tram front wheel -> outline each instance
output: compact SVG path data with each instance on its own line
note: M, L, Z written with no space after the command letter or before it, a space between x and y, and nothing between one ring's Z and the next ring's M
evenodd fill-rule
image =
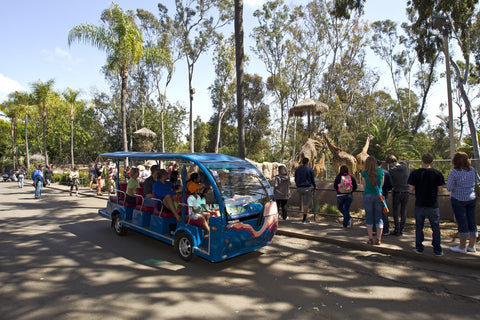
M190 261L193 257L193 242L191 237L188 233L184 232L180 232L177 236L175 240L175 247L179 255L182 259L186 261Z

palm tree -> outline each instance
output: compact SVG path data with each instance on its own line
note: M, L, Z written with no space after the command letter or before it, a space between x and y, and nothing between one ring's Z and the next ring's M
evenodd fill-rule
M386 119L379 118L373 120L371 124L365 128L365 134L370 134L374 136L373 142L370 146L369 153L370 154L380 159L385 159L385 157L391 154L394 154L398 156L403 156L413 148L409 142L409 135L407 130L401 128L395 120L391 119L386 120Z
M143 50L142 46L143 42L142 34L135 22L135 16L132 11L124 12L116 3L112 3L109 9L103 11L101 19L105 24L105 26L98 26L90 24L84 24L76 26L70 30L68 37L68 44L77 41L86 43L105 51L107 54L107 69L119 73L121 80L121 110L122 132L123 147L124 151L128 151L126 115L126 106L127 82L130 70L138 61L141 58Z
M70 113L69 117L70 121L70 139L71 145L70 144L71 165L72 170L74 166L74 116L75 106L77 103L77 98L79 94L79 91L76 91L70 88L67 88L65 92L64 91L63 96L69 105L70 107Z
M42 118L42 129L43 149L46 165L48 165L49 161L47 151L47 142L46 138L47 128L47 110L52 98L54 97L55 93L53 90L54 80L52 79L45 82L39 81L32 84L34 101L38 107Z

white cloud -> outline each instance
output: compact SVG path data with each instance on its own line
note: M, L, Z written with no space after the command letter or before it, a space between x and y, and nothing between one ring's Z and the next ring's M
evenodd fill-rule
M57 47L55 49L55 55L60 57L65 58L69 60L73 60L73 59L70 53L67 51Z
M2 74L0 74L0 101L1 101L5 100L8 94L15 91L19 91L23 90L23 89L19 82L16 81L7 77Z

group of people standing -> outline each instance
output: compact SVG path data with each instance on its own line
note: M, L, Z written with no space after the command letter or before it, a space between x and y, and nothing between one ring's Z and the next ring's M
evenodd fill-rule
M475 184L479 182L479 177L476 171L472 166L467 154L463 152L456 152L452 160L452 169L449 173L447 183L440 171L432 167L434 156L428 152L421 157L421 168L410 172L404 164L399 163L397 158L393 155L388 156L385 162L390 169L386 170L381 168L382 162L371 156L366 159L365 168L361 173L361 183L363 187L363 200L368 238L367 244L380 245L382 240L382 236L393 235L402 236L407 219L407 206L411 192L415 194L415 252L424 253L424 231L425 219L429 220L432 231L432 245L435 256L443 256L441 244L440 223L440 214L438 194L442 192L444 187L450 192L451 204L458 226L459 245L451 247L451 251L463 253L476 252L475 244L478 234L475 216L476 195L475 190ZM354 176L348 172L346 165L340 167L339 172L334 181L333 187L337 192L337 207L343 216L343 227L347 228L352 226L352 218L350 214L350 208L353 201L353 194L358 188L357 182ZM314 171L308 164L310 159L304 158L301 165L296 170L294 176L300 203L300 210L303 214L302 223L308 223L307 216L312 200L313 193L316 188ZM287 219L287 202L290 197L290 178L284 166L280 166L273 183L277 203L282 219ZM394 230L390 233L387 201L389 190L392 194L392 201L391 205L394 224Z

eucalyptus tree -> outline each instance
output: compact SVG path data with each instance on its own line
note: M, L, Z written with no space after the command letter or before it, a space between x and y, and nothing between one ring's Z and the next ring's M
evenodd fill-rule
M232 0L175 0L175 8L174 27L178 32L180 49L186 61L188 70L188 86L189 102L190 106L189 111L189 129L190 151L194 153L194 136L193 113L193 98L195 90L192 86L192 82L195 64L203 53L207 51L216 37L217 30L223 27L233 19L233 4Z
M270 128L270 111L268 106L265 102L266 91L265 84L260 76L256 74L246 74L244 83L245 85L245 101L249 103L246 104L245 121L246 144L248 146L246 155L250 158L259 161L271 161L271 149L268 142L271 137L272 132Z
M275 0L264 3L261 9L257 9L253 14L257 19L258 25L253 28L252 37L255 42L255 46L251 48L256 55L263 63L269 76L267 79L267 87L274 97L275 101L278 105L280 117L279 121L280 133L279 138L276 144L280 145L280 161L283 161L286 135L288 124L288 117L289 105L293 106L297 101L291 100L291 88L287 79L289 72L295 73L297 70L290 70L288 63L294 61L289 59L288 51L292 44L292 24L296 19L296 13L292 13L290 7L284 4L284 0Z
M10 99L12 99L14 104L18 106L21 117L23 117L24 121L24 131L25 153L25 159L27 170L30 166L29 143L28 136L28 131L29 115L31 114L33 107L33 97L31 93L25 92L16 91L16 92L10 94Z
M158 20L152 13L138 8L137 15L140 21L139 25L144 35L144 56L142 59L142 66L147 77L152 84L153 90L156 90L156 97L158 101L160 109L160 123L161 151L165 153L165 114L168 106L167 93L167 89L172 79L175 64L181 57L178 45L174 42L179 40L172 18L168 16L166 7L162 4L158 4L159 14Z
M413 64L406 64L405 57L407 54L405 50L401 50L400 36L397 31L397 23L388 19L381 21L376 21L371 24L372 32L372 42L370 46L374 53L378 56L387 64L399 107L400 120L404 126L406 124L405 113L399 93L402 71L412 70Z
M49 163L47 148L47 117L48 111L54 98L57 94L53 91L54 81L55 80L51 79L45 82L40 80L32 84L34 102L37 106L40 114L42 118L42 130L43 152L47 166Z
M426 57L430 57L440 50L440 45L444 45L448 49L448 42L451 35L462 52L463 62L465 64L464 73L462 74L455 60L449 54L445 57L452 65L456 75L456 82L465 106L473 147L475 160L480 158L480 152L478 144L477 135L470 99L465 89L465 86L471 73L470 63L472 51L478 39L472 37L474 29L474 19L477 11L476 6L479 0L459 0L455 1L439 0L429 1L409 0L407 6L410 13L414 18L414 22L411 29L416 36L416 51L421 61Z
M124 12L116 3L112 3L110 7L103 11L101 18L103 25L98 26L90 24L84 24L76 26L70 30L68 37L68 44L70 45L75 41L83 42L96 47L106 52L107 56L106 68L118 74L121 79L121 121L123 150L128 152L127 127L127 109L126 105L127 93L127 86L129 73L134 65L138 62L142 55L143 49L143 41L142 34L135 22L135 14L131 11Z
M75 163L74 158L74 124L76 105L78 102L77 98L78 98L80 92L74 90L70 88L67 88L62 94L66 101L69 106L69 110L70 130L70 148L71 168L73 169Z
M216 133L214 152L217 153L219 147L222 121L227 111L234 107L236 83L235 82L235 73L236 69L235 54L236 51L233 37L225 39L221 35L217 39L214 49L214 54L212 59L214 64L216 77L213 84L209 88L211 95L212 102L217 114Z
M16 158L17 150L15 140L16 128L16 124L20 116L20 110L19 106L14 103L13 94L9 94L9 100L5 102L0 105L0 109L10 120L10 124L11 146L11 150L13 170L16 170Z

